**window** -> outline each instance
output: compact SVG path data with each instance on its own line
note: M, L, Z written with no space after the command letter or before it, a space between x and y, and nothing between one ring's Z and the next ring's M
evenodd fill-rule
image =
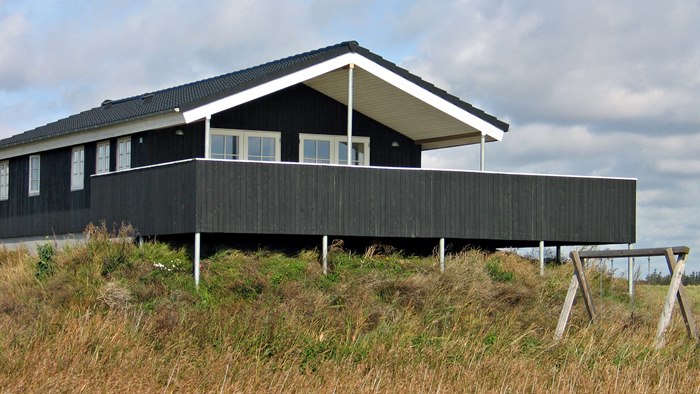
M96 161L96 174L108 173L110 170L110 141L104 141L97 144Z
M347 136L341 136L310 134L300 134L300 162L309 163L332 164L347 164ZM369 166L369 138L353 136L352 141L352 161L353 165Z
M0 200L7 200L9 197L9 161L0 162Z
M71 176L71 190L82 190L84 186L84 161L85 157L84 152L84 146L73 148L72 153Z
M29 157L29 195L34 196L39 195L40 189L40 155L33 155Z
M215 159L236 160L267 161L280 161L280 138L281 134L277 132L235 130L229 129L211 128L211 140L210 157Z
M117 145L117 171L131 168L131 141L130 137L126 137L118 140Z

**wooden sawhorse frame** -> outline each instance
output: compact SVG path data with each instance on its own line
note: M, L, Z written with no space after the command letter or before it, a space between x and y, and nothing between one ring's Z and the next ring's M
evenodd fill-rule
M613 258L632 257L665 256L672 277L668 292L664 303L662 313L658 323L654 347L659 348L664 345L664 335L670 321L676 298L677 299L684 319L688 335L692 339L699 342L698 330L692 312L692 304L685 294L683 285L681 281L690 249L682 245L681 247L657 248L625 250L587 251L574 251L569 254L573 262L574 272L556 329L555 339L562 339L566 327L577 290L581 287L584 302L591 322L595 321L595 313L590 290L585 276L584 261L589 258Z

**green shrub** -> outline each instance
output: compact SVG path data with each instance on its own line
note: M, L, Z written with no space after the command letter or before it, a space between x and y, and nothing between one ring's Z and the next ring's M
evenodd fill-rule
M55 264L53 260L54 255L55 251L51 243L45 243L37 247L38 261L36 265L36 270L35 274L38 279L42 280L52 275L55 271Z
M500 259L496 258L489 259L486 263L486 271L493 281L498 282L508 283L513 281L514 277L514 273L503 269L501 263Z

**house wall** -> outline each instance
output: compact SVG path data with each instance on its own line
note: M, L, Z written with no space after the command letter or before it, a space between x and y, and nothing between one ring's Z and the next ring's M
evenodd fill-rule
M339 135L347 135L347 107L342 104L303 84L299 84L212 116L211 127L223 128L275 131L281 132L281 161L299 162L299 133ZM353 135L370 137L370 165L375 166L408 167L421 167L421 149L414 141L360 113L354 111L353 122ZM399 142L399 147L391 147L393 141Z

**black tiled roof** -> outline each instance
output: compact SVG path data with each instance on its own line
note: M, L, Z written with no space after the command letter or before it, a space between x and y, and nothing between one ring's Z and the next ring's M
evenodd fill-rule
M166 89L104 103L100 106L91 109L5 139L0 140L0 147L7 147L80 131L148 117L175 111L175 107L185 111L253 87L350 52L356 52L467 111L504 131L509 130L507 124L455 97L362 47L356 41L349 41L274 61L246 69Z

